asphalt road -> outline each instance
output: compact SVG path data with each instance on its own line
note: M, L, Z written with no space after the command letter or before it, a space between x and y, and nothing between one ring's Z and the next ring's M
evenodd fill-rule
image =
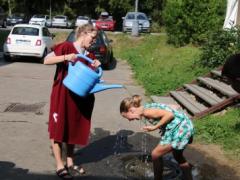
M55 163L51 152L47 129L49 103L49 99L55 66L49 66L29 61L24 59L18 62L8 63L4 62L0 55L0 154L0 180L17 180L22 179L26 180L45 179L55 179ZM123 84L125 88L104 91L96 94L96 101L92 121L92 130L89 147L76 149L77 159L76 163L82 163L87 172L83 179L123 179L122 173L118 171L120 163L114 158L114 154L133 152L141 152L141 140L142 136L139 122L129 122L122 118L119 113L119 104L122 99L132 94L137 94L144 95L144 90L133 81L130 67L123 60L113 64L112 70L104 71L103 79L108 83L114 83ZM155 140L154 136L148 135Z

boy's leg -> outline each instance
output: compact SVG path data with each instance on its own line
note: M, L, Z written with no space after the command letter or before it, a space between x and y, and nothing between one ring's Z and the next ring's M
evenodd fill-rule
M162 145L158 144L153 150L151 155L152 157L153 162L154 176L154 180L160 180L162 179L163 169L163 163L162 156L166 154L171 151L172 151L172 149L171 145Z
M62 169L64 168L64 164L62 160L61 153L61 143L57 142L55 142L52 138L51 140L51 144L52 148L56 163L56 168L57 170Z
M173 150L173 155L175 159L179 164L180 168L182 169L183 175L183 179L186 180L190 180L194 179L192 177L191 171L192 167L193 166L189 164L186 160L183 155L183 150Z

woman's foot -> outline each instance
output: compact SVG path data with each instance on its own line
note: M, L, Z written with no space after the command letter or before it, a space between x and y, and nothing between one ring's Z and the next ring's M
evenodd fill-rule
M76 176L85 174L85 170L81 167L83 166L71 165L73 166L69 166L68 169L69 173L73 176Z
M73 178L73 177L65 167L56 171L56 174L59 178L64 179L72 180Z

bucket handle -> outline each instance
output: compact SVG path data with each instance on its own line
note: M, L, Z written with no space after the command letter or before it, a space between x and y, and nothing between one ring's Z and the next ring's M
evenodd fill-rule
M92 64L94 61L90 58L82 54L76 54L78 58L81 58L87 61ZM103 68L99 67L97 69L98 72L98 76L101 77L102 75L102 69Z

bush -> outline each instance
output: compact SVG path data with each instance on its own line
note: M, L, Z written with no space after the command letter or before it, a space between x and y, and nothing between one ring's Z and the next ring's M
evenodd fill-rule
M165 21L166 31L168 35L168 42L173 44L177 46L182 46L189 43L197 44L201 44L207 41L208 34L218 29L222 28L224 20L226 5L226 1L210 0L204 0L204 2L201 0L189 1L191 0L167 0L163 15Z
M240 28L239 27L229 30L220 30L215 32L211 34L209 39L207 43L201 48L202 52L200 56L200 64L204 66L213 67L213 68L223 64L228 56L233 55L231 54L239 53L240 47Z
M162 32L162 29L161 31L162 27L158 24L159 23L153 22L151 26L151 32Z

